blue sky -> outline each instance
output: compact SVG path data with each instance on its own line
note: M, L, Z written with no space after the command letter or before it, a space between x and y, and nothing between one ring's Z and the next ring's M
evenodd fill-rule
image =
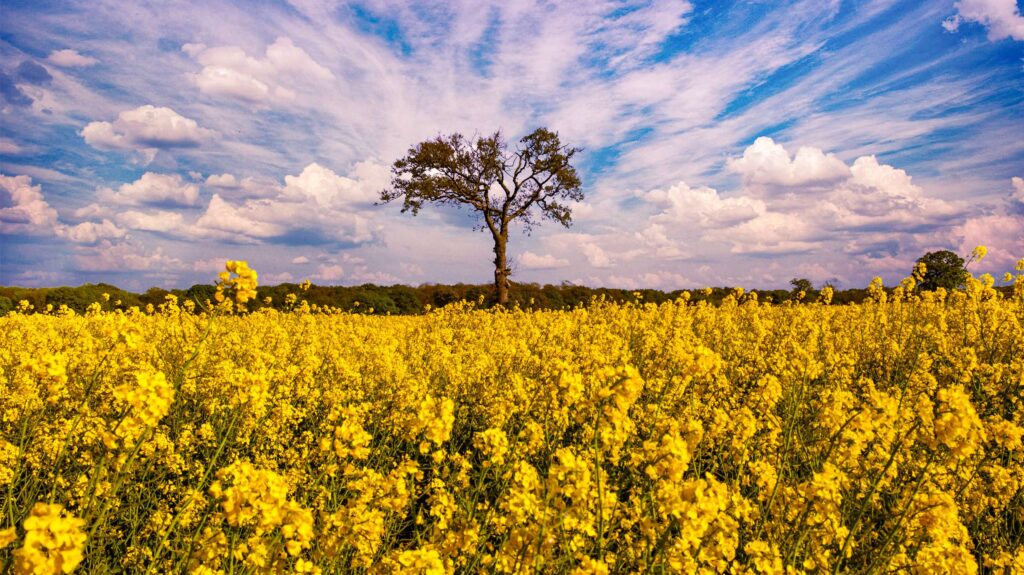
M211 283L226 259L247 259L266 284L309 279L319 284L488 282L492 276L489 236L474 231L471 213L425 209L416 218L373 202L389 179L389 167L409 146L442 133L488 133L499 128L513 140L543 125L585 150L578 162L587 199L576 206L570 230L549 223L510 239L515 281L671 289L721 285L785 287L793 276L858 288L876 274L893 284L927 251L988 246L990 255L976 270L1002 274L1024 253L1024 18L1015 0L739 2L420 2L295 0L128 3L117 1L60 2L7 0L0 15L0 285L68 285L104 281L132 289Z

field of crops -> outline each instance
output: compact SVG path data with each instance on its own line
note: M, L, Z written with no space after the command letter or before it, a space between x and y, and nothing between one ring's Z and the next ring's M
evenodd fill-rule
M248 298L256 277L225 273L226 301L206 314L172 300L152 312L114 309L114 302L98 302L88 314L15 313L0 319L0 572L313 573L779 573L894 572L927 573L1024 572L1024 261L1011 298L993 291L991 278L972 279L965 291L913 294L911 282L887 295L875 282L869 304L834 307L823 301L771 306L739 291L719 307L681 299L657 306L601 304L567 312L485 311L462 305L414 316L382 317L310 309L297 293L292 312L230 313L230 302Z

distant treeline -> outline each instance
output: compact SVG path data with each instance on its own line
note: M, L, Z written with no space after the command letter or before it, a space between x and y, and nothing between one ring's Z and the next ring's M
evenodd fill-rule
M445 285L428 284L414 287L404 285L382 286L367 284L356 286L311 286L304 291L299 284L286 283L273 286L259 286L259 298L248 305L250 311L265 307L284 309L288 308L287 295L292 294L312 305L329 306L356 313L389 314L420 314L429 306L435 308L458 302L483 302L484 308L493 305L493 286L465 284ZM191 301L201 304L214 299L215 286L198 284L184 290L179 289L167 290L154 287L141 294L129 292L112 285L101 283L70 287L40 288L0 287L0 315L16 308L20 300L26 300L38 311L52 305L54 310L64 305L81 314L93 302L102 302L104 309L157 306L165 302L167 295L175 295L180 302ZM588 305L595 297L618 303L643 301L657 304L677 299L685 290L663 291L650 289L634 290L587 287L569 284L549 285L513 283L510 290L510 304L524 309L539 310L562 310ZM700 289L688 290L692 301L708 301L716 305L735 291L733 287L712 287L709 294ZM867 289L834 290L832 305L859 303L867 298ZM796 290L749 290L757 293L758 300L779 303L791 301L798 296ZM815 301L820 293L816 289L804 295L804 301ZM104 293L109 294L109 302L104 300Z

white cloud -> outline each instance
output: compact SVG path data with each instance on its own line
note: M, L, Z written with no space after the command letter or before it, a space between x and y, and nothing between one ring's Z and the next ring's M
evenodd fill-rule
M304 265L309 263L310 262L309 258L308 258L304 256L300 256L293 258L291 261L292 264L300 265Z
M959 237L959 253L968 254L977 246L985 246L988 252L981 264L984 268L1000 273L1012 270L1017 260L1024 258L1024 225L1020 214L993 214L968 219L954 230L955 235Z
M215 194L203 216L196 222L196 231L210 230L235 234L235 241L279 239L283 242L306 244L339 242L357 244L370 242L378 236L381 226L375 220L383 214L373 206L377 191L386 177L387 169L377 164L362 162L353 168L355 179L342 176L316 163L307 165L298 176L285 175L285 185L261 191L264 197L249 197L234 202L219 194ZM248 179L243 179L241 187L246 188Z
M75 50L71 49L63 49L52 52L47 58L47 61L57 66L64 67L88 67L97 64L98 60L89 56L81 54Z
M653 220L656 224L679 225L693 222L704 228L717 228L733 226L754 218L765 211L764 201L744 196L732 197L723 197L714 189L708 187L692 188L684 182L680 182L664 190L657 189L646 193L639 194L642 199L662 209L661 214Z
M730 159L727 163L729 169L742 175L747 185L806 186L831 184L850 176L850 170L840 159L819 149L810 147L800 147L793 159L781 144L777 144L770 137L760 137L744 151L742 158Z
M116 221L121 225L129 229L165 233L181 229L183 225L183 215L177 212L162 210L157 210L145 212L130 210L116 214Z
M265 238L281 235L287 230L284 226L260 220L274 210L272 206L265 202L249 203L241 207L236 207L223 200L217 193L213 195L205 212L196 222L196 227L200 229L206 229L233 234L244 237Z
M768 212L734 227L715 230L705 234L704 238L730 244L730 252L734 254L746 254L769 255L807 253L820 247L821 229L798 214L774 212Z
M87 221L73 226L62 226L57 229L57 234L62 237L76 243L87 244L92 244L104 239L119 239L125 237L127 233L126 229L120 228L108 219L104 219L100 222Z
M28 176L8 176L0 174L0 234L24 234L33 235L51 233L58 224L58 213L45 201L40 185L32 185L32 179Z
M57 285L68 285L74 281L73 277L64 270L59 271L32 269L28 269L10 276L3 275L5 283L12 285L35 287L45 287Z
M322 264L318 266L317 272L313 277L316 279L323 281L336 281L341 279L344 274L344 270L341 265L333 264Z
M260 274L260 280L266 285L273 285L283 283L289 283L294 281L294 276L288 272L282 272L278 273Z
M524 268L529 269L554 269L568 267L571 263L566 259L556 257L550 254L539 255L529 251L525 251L516 261Z
M223 173L225 174L211 175L206 179L205 183L210 186L224 188L234 188L239 185L235 176L229 173Z
M135 109L120 112L117 119L112 122L98 121L91 122L84 127L80 133L86 142L97 149L106 150L133 150L143 152L150 162L158 149L197 147L216 132L200 127L196 121L182 116L170 108L145 105Z
M256 198L272 198L280 195L282 191L280 184L274 182L264 178L246 177L240 179L234 175L229 173L211 175L205 179L205 185L221 190L222 196L235 199Z
M609 255L599 246L595 243L583 241L579 247L580 252L584 255L588 263L595 268L607 268L612 266L613 262Z
M252 77L228 68L217 66L206 66L193 78L202 93L233 97L254 102L264 101L270 91L269 87L264 83Z
M208 273L218 273L225 270L225 263L229 258L224 258L214 257L195 261L192 266L193 271Z
M258 59L247 55L242 48L235 46L207 47L202 44L187 44L181 49L203 66L202 70L191 77L201 92L209 95L230 97L253 103L261 103L273 100L277 102L292 100L296 95L294 88L306 88L317 83L333 79L334 75L326 68L317 63L307 52L293 43L288 37L278 37L275 42L267 47L263 58Z
M54 182L73 182L78 179L60 171L44 167L26 164L0 163L0 169L8 170L18 175L25 175L37 180L53 183Z
M414 276L422 276L424 273L423 267L415 263L403 262L400 264L400 268L404 274Z
M0 154L11 155L16 155L21 153L22 149L20 145L12 139L4 137L0 137Z
M1016 0L960 0L955 3L957 15L948 20L949 24L946 29L952 31L956 30L962 20L976 22L986 27L988 39L994 41L1009 38L1020 41L1024 41L1024 18L1019 11Z
M328 208L341 208L354 205L370 206L377 199L379 190L385 186L388 180L388 172L386 168L377 164L363 162L354 167L358 180L340 176L331 170L315 163L306 166L298 176L285 175L285 186L283 197L300 201L312 201L316 206Z
M615 274L610 274L604 282L600 280L588 282L594 285L612 287L623 289L645 289L650 288L668 291L692 287L694 282L683 274L664 270L640 273L636 276L626 276Z
M167 271L182 269L182 263L179 259L166 255L159 247L149 253L140 245L126 241L114 243L108 240L101 240L96 246L87 248L79 248L78 252L74 257L76 268L83 271L114 271L118 272L150 270Z
M74 217L80 219L98 217L110 217L113 213L109 206L102 206L97 203L91 203L83 207L76 209L73 213Z
M1012 200L1024 206L1024 178L1014 176L1011 180L1011 184L1013 189L1011 196Z
M744 151L742 158L729 161L730 168L744 175L742 188L726 196L711 188L693 188L682 182L667 189L637 194L642 200L659 209L636 236L647 248L644 260L667 261L692 256L687 247L695 244L725 247L730 255L791 255L811 253L882 253L901 243L913 243L913 237L945 226L963 214L962 207L926 195L905 171L880 163L872 156L859 157L850 166L816 148L802 147L794 158L781 146L766 138L760 138Z
M989 250L986 257L980 264L982 268L993 271L997 274L1013 269L1016 262L1024 257L1024 190L1024 177L1011 177L1012 191L1002 204L997 207L994 212L969 218L954 229L954 234L958 239L959 253L964 254L970 253L976 246L983 245Z
M116 191L109 188L103 188L97 192L97 197L103 201L126 205L171 205L188 207L197 205L199 201L199 188L195 183L186 182L179 174L161 174L150 172L146 172L135 182L123 184Z

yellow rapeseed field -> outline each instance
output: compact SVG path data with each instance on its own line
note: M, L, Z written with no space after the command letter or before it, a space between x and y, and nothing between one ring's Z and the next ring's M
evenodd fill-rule
M255 295L256 275L244 262L229 262L217 300L203 313L171 298L157 310L118 309L106 300L87 312L12 313L0 320L0 571L20 573L691 573L1024 573L1024 261L1020 262L1009 297L994 290L992 277L970 279L966 291L914 293L912 277L892 293L873 282L869 303L831 306L827 288L819 301L772 306L738 290L718 307L681 299L664 305L614 305L596 301L588 308L561 312L489 311L462 304L406 318L359 315L310 307L296 293L289 311L238 312Z

